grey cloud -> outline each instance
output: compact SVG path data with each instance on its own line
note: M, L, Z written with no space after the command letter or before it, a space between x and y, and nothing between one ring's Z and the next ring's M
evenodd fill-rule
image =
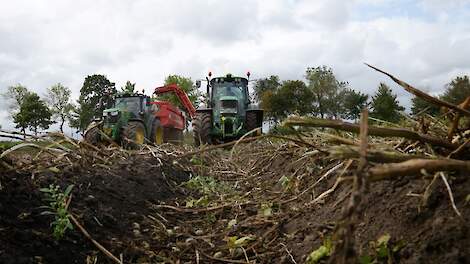
M10 85L21 83L42 95L47 87L59 82L71 88L76 99L85 76L96 73L105 74L120 87L129 79L149 92L154 86L162 83L166 75L177 73L196 79L204 76L209 69L218 74L229 72L242 75L249 69L255 78L277 74L283 79L303 79L306 68L322 65L331 66L340 80L348 81L352 87L370 94L374 93L379 82L386 81L405 102L411 96L392 83L384 76L365 67L362 63L368 62L387 70L417 87L427 87L431 93L438 93L445 84L458 74L469 72L467 59L470 55L468 50L470 27L458 20L437 20L433 22L410 18L391 17L359 21L354 20L360 15L354 5L358 3L380 5L383 1L366 0L346 1L273 0L268 2L259 0L216 1L212 0L182 1L147 0L119 1L104 0L100 1L25 1L19 0L3 5L0 14L0 94ZM465 1L455 1L454 7L445 9L446 14L453 14ZM440 4L435 1L421 8L427 9ZM0 111L0 117L3 125L5 115ZM470 12L463 9L458 12ZM4 103L0 97L0 106Z

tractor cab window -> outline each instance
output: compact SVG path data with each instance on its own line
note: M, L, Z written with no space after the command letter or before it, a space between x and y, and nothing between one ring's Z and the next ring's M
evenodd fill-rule
M122 98L117 98L116 100L115 107L118 108L125 110L130 112L137 113L141 111L141 98L139 97L124 97Z
M238 84L230 82L227 82L223 83L218 83L214 84L213 89L213 100L219 100L221 97L226 96L233 96L244 100L245 96L244 91L245 88L243 84Z

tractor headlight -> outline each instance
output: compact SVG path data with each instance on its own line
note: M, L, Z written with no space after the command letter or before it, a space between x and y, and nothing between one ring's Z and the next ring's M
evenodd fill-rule
M109 113L111 114L109 115L114 116L116 116L120 113L118 111L114 111Z

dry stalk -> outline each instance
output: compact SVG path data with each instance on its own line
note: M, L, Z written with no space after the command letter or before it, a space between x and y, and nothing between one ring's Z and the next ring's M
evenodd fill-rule
M355 226L360 217L362 199L367 187L367 179L364 171L367 165L368 129L368 110L364 108L361 114L360 133L360 158L356 173L354 174L352 191L349 202L344 209L341 221L336 231L337 239L333 255L328 262L333 263L340 263L344 264L357 262L357 258L354 246L355 243L354 238Z
M375 166L369 170L369 181L378 181L383 180L390 179L402 176L406 176L419 175L422 169L426 169L427 172L431 173L441 171L454 171L459 170L470 171L470 161L464 161L452 159L414 159L403 162L387 164Z
M451 188L443 172L440 172L439 174L445 185L447 189L451 203L452 207L456 214L460 217L462 217L461 213L460 213L455 204L454 199Z
M366 63L365 63L367 66L390 77L392 80L401 86L407 91L412 94L423 99L428 102L439 106L443 106L457 111L465 115L470 116L470 111L464 109L460 107L445 101L443 101L435 97L431 96L424 92L420 90L413 87L405 82L398 79L392 75L386 72Z
M432 144L436 146L444 147L450 149L455 149L459 146L446 140L436 137L431 136L426 134L422 134L411 130L400 128L390 128L369 126L368 130L368 134L372 136L385 137L400 137ZM346 122L338 120L332 120L310 117L289 117L284 123L285 125L290 126L322 127L337 129L355 133L359 133L360 127L359 125Z
M86 237L101 251L109 258L116 263L121 264L123 264L123 262L119 259L116 257L98 242L91 237L91 236L86 230L78 221L73 215L70 215L70 218L72 221L79 229L83 234Z

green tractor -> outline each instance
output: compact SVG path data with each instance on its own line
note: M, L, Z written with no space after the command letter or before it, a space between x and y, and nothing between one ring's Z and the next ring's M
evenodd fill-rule
M143 94L135 93L124 93L115 98L113 106L103 111L102 117L97 118L88 128L85 132L84 140L91 144L95 145L101 142L112 141L120 144L125 148L136 148L145 143L149 143L160 144L169 142L179 144L183 142L183 131L185 128L185 116L179 108L169 102L158 100ZM155 88L154 95L160 95L166 93L174 93L177 97L190 116L194 115L195 110L186 93L177 84L171 84Z
M126 148L136 148L139 144L143 144L148 137L153 131L150 130L155 118L150 104L151 98L142 94L128 94L116 97L114 105L110 108L104 110L102 118L96 118L85 132L84 138L89 143L95 145L101 142L106 142L106 138L115 142L119 143ZM154 125L160 126L157 119Z
M203 144L216 144L230 141L238 139L248 132L262 127L263 116L263 112L258 106L253 104L250 100L248 87L250 72L246 73L248 78L232 76L230 73L225 76L211 78L211 74L209 71L209 77L206 77L207 85L207 102L206 107L197 109L192 123L196 147ZM197 80L196 85L200 88L201 82Z

